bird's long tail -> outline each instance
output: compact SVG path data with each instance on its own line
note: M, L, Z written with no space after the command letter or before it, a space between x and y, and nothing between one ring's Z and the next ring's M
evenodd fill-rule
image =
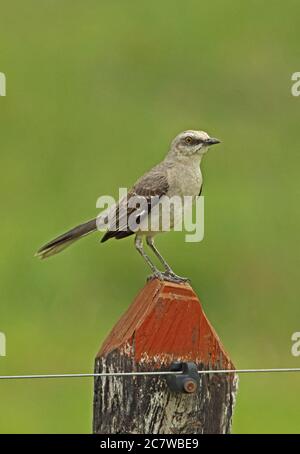
M79 225L51 241L40 248L35 255L42 259L49 257L56 254L60 252L79 239L97 230L97 225L96 223L97 219L94 219Z

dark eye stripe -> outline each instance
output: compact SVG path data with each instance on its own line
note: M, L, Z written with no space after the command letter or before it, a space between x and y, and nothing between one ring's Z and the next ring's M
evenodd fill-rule
M203 139L195 139L195 144L199 144L203 143Z

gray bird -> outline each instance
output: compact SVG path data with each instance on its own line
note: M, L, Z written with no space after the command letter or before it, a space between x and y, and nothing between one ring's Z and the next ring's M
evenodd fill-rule
M196 197L201 194L203 181L200 166L201 159L211 145L220 143L219 139L211 138L206 132L193 130L181 132L172 142L169 151L164 160L138 179L125 198L121 198L117 204L99 217L79 225L51 241L39 249L36 256L43 259L51 256L61 251L82 237L99 229L104 225L108 227L100 242L104 242L111 238L121 239L131 235L135 234L135 246L153 272L151 276L176 282L184 282L188 279L176 275L154 244L154 236L163 228L154 231L149 228L149 219L159 204L164 208L164 202L175 196L182 199L186 196ZM164 273L158 270L144 250L143 241L144 236L148 245L164 267ZM136 198L146 200L146 207L130 203ZM171 210L170 228L174 227L176 220L176 212ZM135 227L128 223L128 218L135 219ZM161 218L161 211L156 211L155 217Z

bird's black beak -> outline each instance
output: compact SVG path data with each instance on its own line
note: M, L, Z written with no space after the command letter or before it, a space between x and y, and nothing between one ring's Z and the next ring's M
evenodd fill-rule
M220 140L219 140L215 138L210 138L206 140L205 143L205 144L209 146L214 145L220 143Z

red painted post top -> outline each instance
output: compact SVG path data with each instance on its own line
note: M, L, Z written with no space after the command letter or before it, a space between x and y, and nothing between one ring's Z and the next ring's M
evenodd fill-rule
M156 279L147 283L115 326L103 344L97 356L105 357L110 353L116 350L123 355L132 357L135 363L141 367L150 363L152 368L160 368L169 364L174 361L191 361L211 369L234 369L234 365L225 351L215 331L207 319L197 296L189 284L176 284Z

